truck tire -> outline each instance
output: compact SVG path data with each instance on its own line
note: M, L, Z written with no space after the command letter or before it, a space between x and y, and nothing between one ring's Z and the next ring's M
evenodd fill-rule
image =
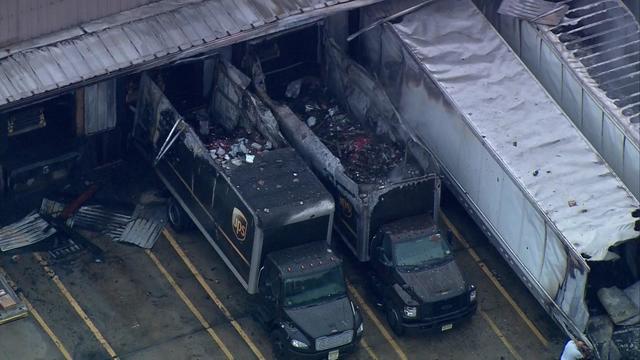
M172 197L169 202L167 210L168 214L168 219L173 229L177 232L181 232L188 229L190 227L191 221L178 202Z
M286 340L286 336L281 332L283 331L275 330L271 332L271 340L273 351L274 358L278 360L283 360L288 359L288 355L286 347L287 347Z
M386 305L386 315L387 321L390 327L395 334L400 337L405 334L405 329L402 325L400 318L397 311L390 305Z

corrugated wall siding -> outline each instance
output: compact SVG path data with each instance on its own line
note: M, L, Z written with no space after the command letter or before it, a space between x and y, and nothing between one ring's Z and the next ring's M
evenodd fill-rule
M11 44L60 30L82 23L159 0L0 0L0 48Z

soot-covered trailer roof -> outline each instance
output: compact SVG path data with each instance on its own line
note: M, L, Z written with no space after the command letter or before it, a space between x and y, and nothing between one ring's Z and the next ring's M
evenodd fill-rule
M231 182L236 188L250 207L254 209L262 226L268 228L294 223L321 214L330 214L334 208L334 202L331 196L297 153L291 148L282 148L260 154L255 159L253 163L245 163L236 167L232 167L228 174Z

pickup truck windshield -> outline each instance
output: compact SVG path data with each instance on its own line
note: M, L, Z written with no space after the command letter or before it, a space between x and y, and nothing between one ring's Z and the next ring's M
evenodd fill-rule
M438 233L427 236L421 236L406 240L395 242L393 245L393 260L395 265L400 266L420 267L434 265L451 258L451 252L447 244Z
M345 288L344 279L341 267L334 267L334 268L324 271L307 274L297 277L285 280L284 287L285 299L284 303L286 307L297 307L311 305L320 302L339 297L345 296Z

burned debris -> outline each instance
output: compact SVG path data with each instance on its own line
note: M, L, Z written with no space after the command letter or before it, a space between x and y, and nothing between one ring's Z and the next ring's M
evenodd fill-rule
M210 155L215 161L226 169L230 169L230 165L239 166L243 163L253 163L256 156L273 149L273 144L256 132L248 132L245 128L237 127L230 131L219 125L208 126L207 134L200 133L200 138L205 145Z
M28 311L27 307L15 292L9 281L6 277L4 273L0 272L0 324L1 324L26 316Z
M212 159L226 171L246 163L253 164L256 156L280 147L285 143L279 132L276 122L268 108L254 95L247 91L250 81L248 77L226 61L218 59L215 66L214 82L211 95L206 104L201 104L185 113L185 119L195 130Z
M405 178L412 178L423 175L422 171L408 153L406 147L404 150L396 143L380 136L370 124L357 120L342 107L323 85L319 79L312 77L308 77L290 82L285 93L287 103L300 119L306 123L321 140L330 151L339 159L349 177L359 184L371 184L384 185L389 182Z

